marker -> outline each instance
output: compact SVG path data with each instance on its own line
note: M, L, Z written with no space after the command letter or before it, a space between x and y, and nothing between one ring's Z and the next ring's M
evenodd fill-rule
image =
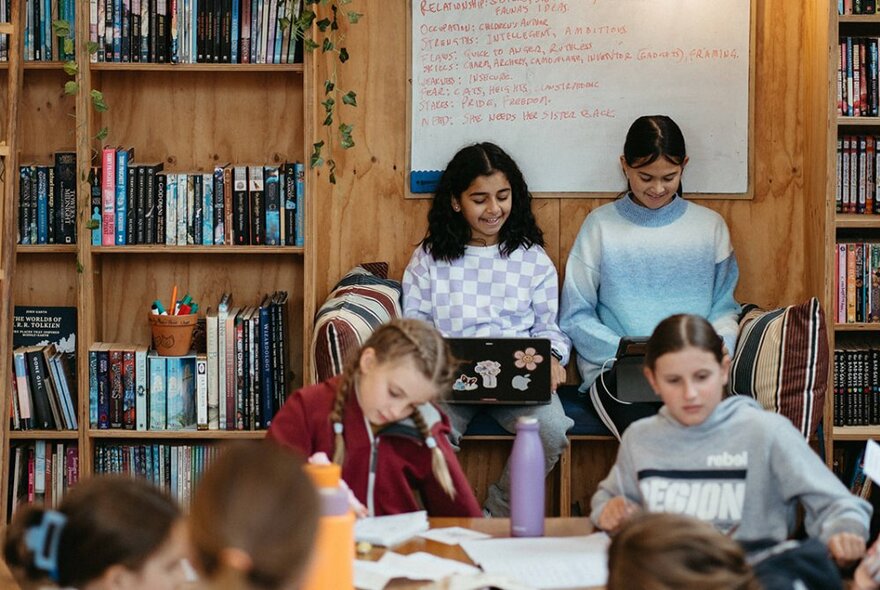
M190 306L185 304L179 306L178 313L175 315L189 315L190 313Z
M154 301L151 308L157 310L158 314L160 315L165 313L165 310L161 303L162 302L158 299Z
M155 304L154 303L151 307L151 315L160 315L160 313L157 308Z

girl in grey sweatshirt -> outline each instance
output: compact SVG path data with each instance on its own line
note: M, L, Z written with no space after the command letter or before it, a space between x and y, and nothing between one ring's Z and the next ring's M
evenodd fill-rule
M763 410L755 400L740 395L723 399L730 363L722 341L707 321L697 316L682 314L668 318L659 324L648 342L645 375L665 405L658 415L638 421L625 431L614 467L593 496L591 518L598 527L612 532L638 510L687 514L713 524L716 528L742 542L763 540L784 541L793 531L798 503L804 507L807 533L824 541L839 564L853 561L863 556L872 508L867 502L852 495L815 454L787 418Z

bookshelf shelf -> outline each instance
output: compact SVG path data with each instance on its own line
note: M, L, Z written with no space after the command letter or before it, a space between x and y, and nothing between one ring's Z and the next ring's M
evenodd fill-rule
M834 324L835 331L846 332L880 332L880 323L840 323Z
M857 117L845 116L837 116L837 123L839 126L858 127L875 127L880 126L880 117L871 117L861 116Z
M880 23L880 14L869 15L842 15L838 16L838 21L840 24L853 23Z
M869 439L880 437L880 425L872 426L856 426L842 427L838 426L833 428L833 441L863 441Z
M91 253L104 255L113 254L178 254L182 255L203 254L212 254L223 255L232 254L251 255L255 254L278 255L289 255L293 254L300 255L305 251L303 247L285 246L199 246L195 245L187 246L140 245L136 246L91 246Z
M835 221L836 227L842 229L880 229L880 215L858 214L837 214Z
M74 430L31 430L21 431L11 430L8 437L12 440L76 440L79 436L79 432Z
M14 31L14 25L9 22L2 22L0 25L0 35L11 35Z
M141 431L113 429L109 430L99 430L91 429L87 431L89 438L99 440L161 439L166 440L170 439L179 440L221 440L262 439L266 436L266 430L244 431L224 431L218 430L196 431L187 430L171 431Z
M203 63L187 64L166 64L102 62L100 63L92 63L90 67L92 71L110 72L115 71L162 72L210 72L225 73L236 72L240 73L255 72L285 72L304 73L303 64L223 64Z
M34 245L16 245L16 252L19 254L46 254L50 253L69 254L75 254L77 250L77 246L74 244L56 244Z

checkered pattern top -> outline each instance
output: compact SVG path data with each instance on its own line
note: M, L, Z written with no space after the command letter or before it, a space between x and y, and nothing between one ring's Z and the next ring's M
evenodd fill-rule
M570 340L560 329L557 322L559 288L557 270L541 246L517 249L507 257L502 257L498 245L486 247L467 246L463 257L451 262L436 260L419 246L413 254L403 276L404 316L430 321L444 336L467 337L537 337L550 339L552 348L562 357L562 364L568 363Z

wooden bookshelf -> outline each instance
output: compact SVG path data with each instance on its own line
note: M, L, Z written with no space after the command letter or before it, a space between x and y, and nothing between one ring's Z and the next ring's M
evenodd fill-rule
M839 113L838 72L840 61L839 41L842 36L863 37L880 37L880 15L838 15L838 4L836 0L830 0L828 4L828 73L827 98L828 120L826 144L827 155L826 216L826 249L825 264L826 288L825 297L829 344L831 351L829 385L825 406L825 457L828 465L832 466L834 459L834 447L840 443L861 441L880 436L880 425L864 426L835 426L834 379L834 348L865 347L880 348L880 323L837 323L837 288L836 245L840 240L849 241L880 242L880 215L837 213L836 206L838 174L837 146L839 137L846 135L880 135L880 117L844 116Z
M77 0L76 50L78 92L68 97L62 90L69 78L59 62L21 62L26 74L14 82L12 63L0 63L0 79L15 88L21 119L19 141L8 150L0 147L0 157L16 150L22 163L49 163L55 151L77 151L77 245L15 245L15 232L3 236L17 264L10 308L13 304L77 307L78 431L10 431L6 419L0 427L3 454L0 458L0 526L6 519L10 470L10 447L39 440L77 442L79 449L80 478L94 473L94 450L100 444L197 442L211 444L231 440L264 438L265 431L163 431L97 430L89 427L88 349L93 342L151 343L147 315L151 301L159 297L167 301L175 284L200 303L200 316L208 306L215 307L222 293L233 292L235 305L257 305L264 294L283 289L289 293L289 365L293 376L289 389L301 386L307 373L307 346L314 309L311 204L305 206L305 246L91 246L88 170L104 145L132 148L137 162L163 162L166 172L212 171L216 165L277 165L286 161L308 162L316 116L308 98L317 99L309 54L304 64L168 64L92 63L83 39L88 39L89 0ZM91 90L100 90L110 110L100 113L92 107ZM98 143L94 138L102 126L110 129L107 138ZM17 199L17 166L15 175L7 172ZM306 171L306 194L310 194L313 172ZM0 400L7 409L8 393L3 387ZM4 96L2 106L8 113L11 102Z

